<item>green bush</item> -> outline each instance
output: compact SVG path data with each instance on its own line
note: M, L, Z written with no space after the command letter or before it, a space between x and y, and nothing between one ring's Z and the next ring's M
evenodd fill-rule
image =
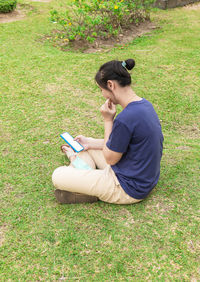
M0 0L0 12L3 13L8 13L12 11L16 8L17 0Z
M129 28L131 24L138 25L142 21L149 19L149 15L150 9L154 0L120 0L122 1L112 0L107 1L105 0L91 0L90 2L87 0L75 0L71 4L70 11L68 10L63 13L61 13L55 10L51 12L51 20L55 23L59 24L62 28L62 32L58 34L59 37L64 36L66 41L82 40L90 42L94 42L96 38L107 39L113 36L117 36L120 31L124 28Z

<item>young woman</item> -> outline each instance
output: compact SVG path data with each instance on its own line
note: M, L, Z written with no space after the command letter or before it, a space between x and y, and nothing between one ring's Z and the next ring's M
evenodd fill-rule
M131 87L131 77L129 71L135 66L135 62L132 58L125 61L112 60L106 63L101 66L95 77L96 82L106 100L100 109L104 122L104 139L95 139L88 137L78 136L74 139L83 145L84 150L76 155L73 150L66 145L62 145L62 151L67 155L71 162L70 166L63 166L56 169L52 176L53 183L56 188L55 195L58 201L62 203L92 202L98 199L109 203L122 204L129 204L136 203L147 197L158 181L160 173L160 162L162 154L163 142L163 137L159 120L157 115L151 103L145 99L137 96ZM123 109L114 120L117 103L121 105ZM79 169L77 164L81 162L86 164L85 169Z

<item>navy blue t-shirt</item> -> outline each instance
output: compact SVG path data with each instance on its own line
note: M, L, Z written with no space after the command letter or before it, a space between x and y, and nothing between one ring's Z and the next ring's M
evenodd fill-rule
M125 109L115 118L109 139L106 145L111 150L116 152L123 153L122 157L118 163L112 166L111 166L117 177L121 186L128 195L136 199L143 199L147 196L157 183L160 175L160 163L162 155L163 143L163 136L160 123L157 115L151 103L143 98L142 100L129 103Z

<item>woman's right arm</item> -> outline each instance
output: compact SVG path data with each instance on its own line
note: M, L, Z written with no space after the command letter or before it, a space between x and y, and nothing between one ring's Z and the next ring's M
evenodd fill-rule
M103 148L104 143L104 139L97 139L89 137L85 137L85 136L80 135L74 138L74 140L78 141L84 148L86 150L91 149L102 150Z

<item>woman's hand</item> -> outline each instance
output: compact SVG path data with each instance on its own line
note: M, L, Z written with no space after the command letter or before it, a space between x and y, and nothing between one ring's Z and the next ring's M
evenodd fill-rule
M81 135L79 135L75 137L74 140L80 143L84 148L84 150L88 150L89 149L90 141L89 143L89 138Z
M79 142L84 148L85 151L89 149L100 150L102 150L103 149L104 139L97 139L89 137L85 137L85 136L80 135L76 137L75 136L74 140Z
M100 110L103 117L105 121L113 121L114 117L116 114L116 107L112 102L110 99L107 99L105 103L101 106Z

